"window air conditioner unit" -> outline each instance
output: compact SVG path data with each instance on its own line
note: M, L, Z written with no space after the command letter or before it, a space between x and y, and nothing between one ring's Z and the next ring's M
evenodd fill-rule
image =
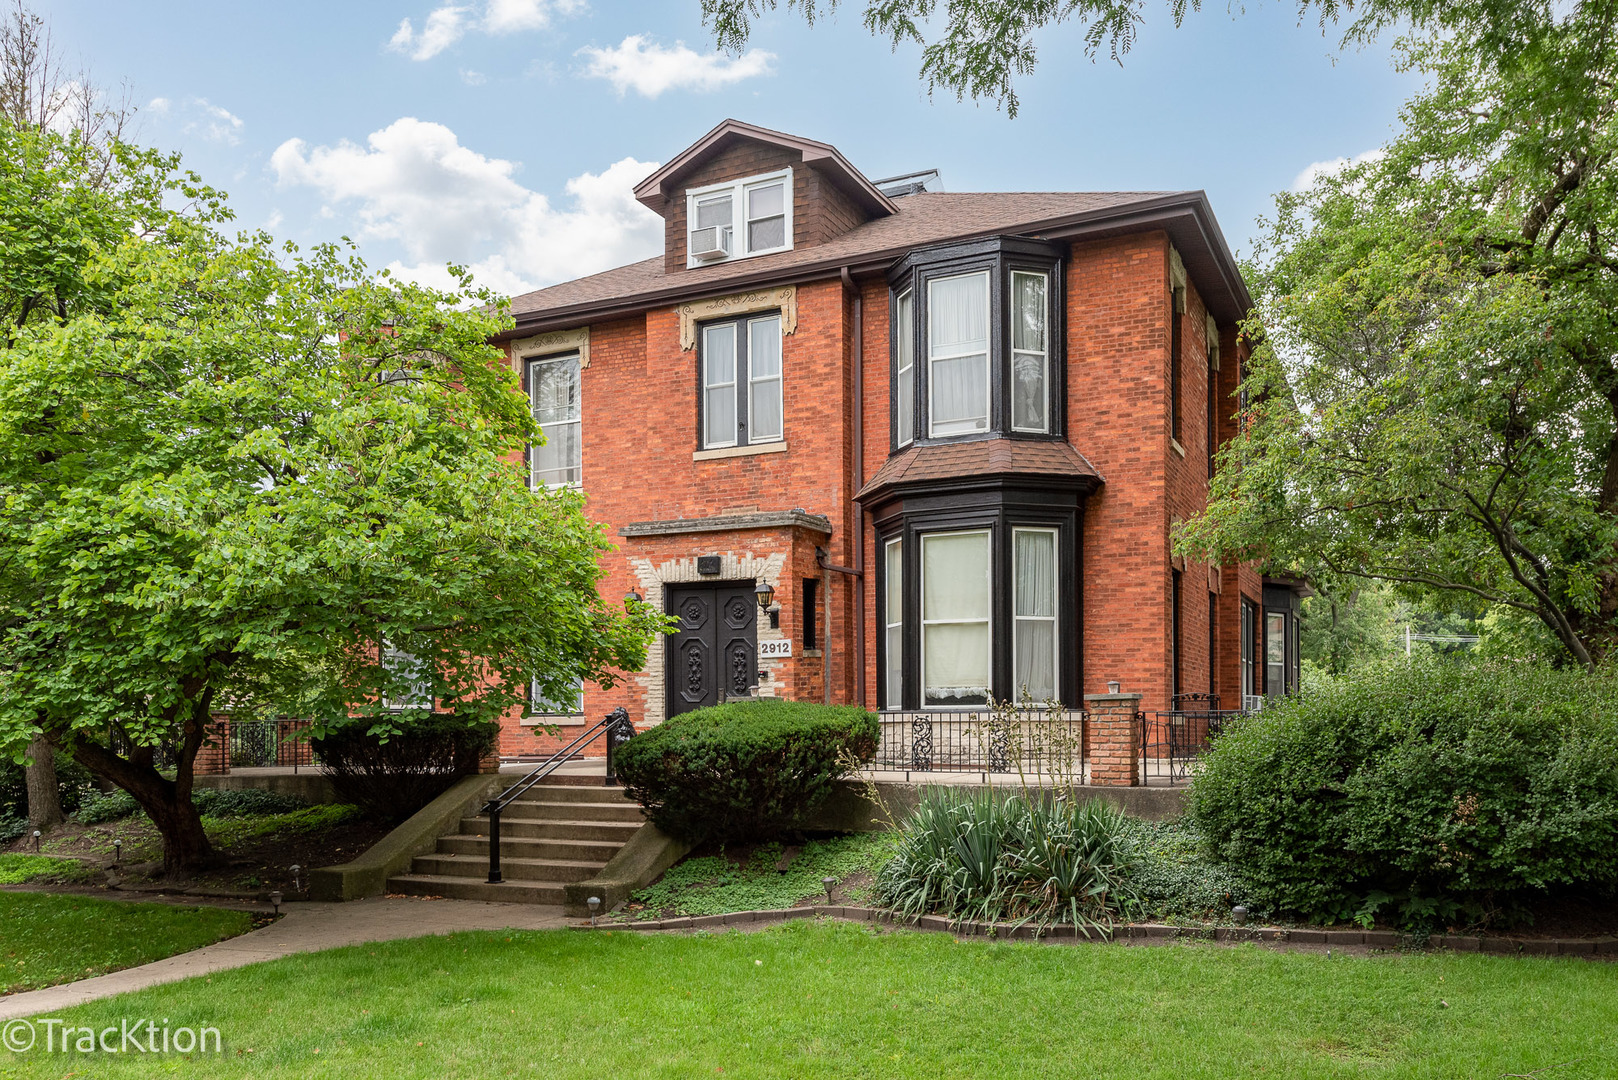
M731 229L727 227L715 226L708 228L693 230L690 236L690 253L692 258L701 261L710 261L728 257L730 253Z

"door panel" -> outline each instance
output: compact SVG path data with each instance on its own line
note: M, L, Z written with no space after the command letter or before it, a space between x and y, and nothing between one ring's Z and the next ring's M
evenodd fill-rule
M667 611L679 619L679 630L668 642L666 699L668 716L718 703L722 694L726 699L749 696L757 682L757 615L752 582L681 585L668 587Z

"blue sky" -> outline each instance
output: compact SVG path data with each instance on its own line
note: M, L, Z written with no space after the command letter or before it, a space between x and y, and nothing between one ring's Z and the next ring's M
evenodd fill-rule
M83 62L102 85L127 81L140 110L140 140L184 153L188 164L231 195L241 222L302 243L352 236L368 260L433 280L448 260L471 264L488 283L511 292L536 287L655 254L661 241L655 220L627 195L634 182L727 116L831 142L872 178L935 166L949 191L1206 189L1231 246L1244 251L1272 197L1312 166L1370 151L1388 139L1415 81L1392 70L1387 44L1340 54L1316 25L1299 26L1291 5L1207 6L1174 30L1165 3L1149 5L1141 38L1122 66L1084 58L1079 27L1060 27L1039 36L1040 67L1020 84L1022 111L1014 121L991 106L926 96L916 75L919 51L909 45L893 53L859 26L859 0L810 29L792 12L764 18L742 58L716 56L694 0L482 0L236 4L110 0L34 0L71 62Z

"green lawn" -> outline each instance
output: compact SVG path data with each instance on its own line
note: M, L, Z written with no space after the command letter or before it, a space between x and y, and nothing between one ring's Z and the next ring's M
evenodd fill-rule
M46 855L20 854L0 854L0 885L22 884L30 881L48 879L64 881L84 881L96 876L100 872L75 859L61 858Z
M83 897L22 892L0 892L0 993L11 993L54 985L153 961L239 935L252 927L252 914L233 910L110 901ZM0 1076L7 1060L0 1055Z
M1465 955L1336 956L1277 952L1254 946L1063 946L955 941L945 935L878 931L859 925L797 923L754 933L678 936L560 931L485 933L371 945L306 955L154 989L59 1014L71 1024L102 1026L147 1016L223 1032L224 1053L168 1063L174 1073L192 1077L697 1077L1099 1077L1136 1078L1495 1077L1554 1067L1547 1080L1591 1080L1618 1074L1618 968L1600 962ZM163 1066L138 1056L95 1058L36 1053L0 1058L0 1075L56 1077L81 1069L97 1076L147 1076Z

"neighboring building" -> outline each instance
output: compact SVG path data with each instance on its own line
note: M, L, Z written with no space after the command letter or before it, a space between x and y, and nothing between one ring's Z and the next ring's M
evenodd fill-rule
M535 720L577 722L623 704L639 725L746 692L891 709L946 708L1028 693L1076 705L1114 679L1160 711L1178 694L1216 693L1225 707L1297 685L1296 587L1243 566L1186 563L1170 554L1170 526L1204 507L1214 448L1231 435L1244 348L1236 330L1251 301L1203 192L943 193L934 172L873 182L826 144L727 120L641 183L634 194L666 221L662 256L517 297L505 345L549 440L528 454L534 484L582 484L590 516L606 525L620 549L606 558L606 594L634 594L681 618L680 632L653 646L647 667L606 691L586 683L578 701L542 703L508 724L501 751L528 755L555 744L531 733ZM774 590L769 614L755 602L760 589Z

